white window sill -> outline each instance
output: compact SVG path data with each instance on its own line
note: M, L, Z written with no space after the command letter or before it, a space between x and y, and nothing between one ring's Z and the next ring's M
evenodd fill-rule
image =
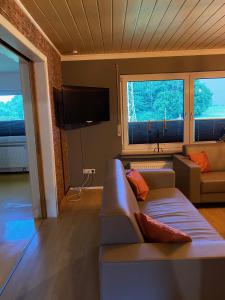
M121 155L160 155L175 154L180 153L182 152L182 148L178 149L166 149L162 151L159 152L155 151L138 150L122 150Z

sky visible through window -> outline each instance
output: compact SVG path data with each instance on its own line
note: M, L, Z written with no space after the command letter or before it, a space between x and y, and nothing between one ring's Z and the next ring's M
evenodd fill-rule
M0 121L7 121L24 120L24 115L23 100L22 95L7 95L5 96L1 95L0 98Z

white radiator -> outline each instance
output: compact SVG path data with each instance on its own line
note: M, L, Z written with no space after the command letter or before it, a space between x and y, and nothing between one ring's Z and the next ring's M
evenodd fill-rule
M0 172L10 172L23 171L27 171L28 169L28 164L27 151L26 144L19 144L13 145L0 145Z
M166 160L152 160L150 161L146 161L130 162L130 168L133 169L153 169L168 168L173 168L172 161Z

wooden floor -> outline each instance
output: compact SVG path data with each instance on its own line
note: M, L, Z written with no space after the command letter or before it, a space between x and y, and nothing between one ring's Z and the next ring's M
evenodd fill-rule
M81 201L73 202L67 202L64 207L61 216L57 219L48 219L43 221L38 232L35 236L27 249L25 254L1 296L0 300L99 300L98 261L99 233L99 220L98 216L101 203L101 190L84 190ZM225 237L225 208L205 208L200 210L203 215L214 225L221 234Z
M98 270L99 224L99 220L98 216L101 203L101 190L86 190L83 194L81 201L73 202L68 202L65 206L61 215L58 219L48 219L43 221L38 232L33 239L11 279L0 297L1 300L99 300L99 294Z
M26 247L29 243L36 231L36 226L38 226L35 221L32 213L31 194L28 174L0 174L0 292L5 283L18 262L21 258Z
M206 208L200 208L198 209L200 212L215 229L219 232L221 236L225 239L225 207L217 207L219 208L213 207L210 207Z

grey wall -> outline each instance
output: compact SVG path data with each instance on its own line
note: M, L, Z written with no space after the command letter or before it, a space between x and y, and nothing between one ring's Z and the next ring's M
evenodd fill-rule
M62 70L63 84L72 85L92 86L101 87L106 87L110 88L110 116L111 120L95 126L67 131L69 150L69 159L71 186L79 186L82 181L82 168L95 168L96 172L92 186L103 185L104 177L104 169L106 160L114 157L121 152L121 137L117 137L117 102L118 96L116 82L116 71L115 64L118 64L119 74L142 74L159 73L182 72L214 71L219 70L225 70L225 55L218 55L216 56L175 57L165 58L159 58L116 60L93 61L65 62L62 63Z

